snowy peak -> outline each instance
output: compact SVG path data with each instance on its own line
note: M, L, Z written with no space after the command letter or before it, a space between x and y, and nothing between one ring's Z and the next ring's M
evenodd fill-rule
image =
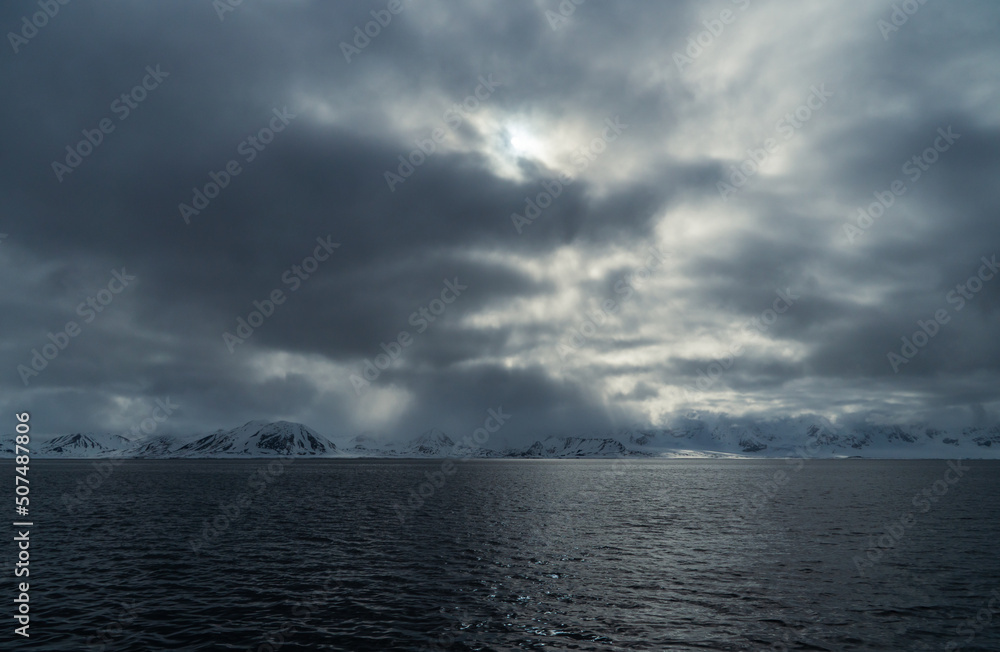
M46 441L41 438L33 439L37 452L34 456L44 458L83 458L118 457L144 459L183 458L266 457L307 455L320 456L339 455L336 445L330 440L301 424L282 421L271 423L264 421L252 421L231 430L219 430L214 433L194 439L163 435L133 440L114 434L79 433L54 437ZM13 455L13 436L3 436L1 447L4 455Z
M138 458L140 459L169 457L170 450L178 444L172 436L160 435L155 437L136 442L132 447L123 453L124 457Z
M970 439L980 446L985 447L995 447L1000 448L1000 426L994 426L990 428L975 427L963 429L962 437Z
M458 457L481 458L503 456L500 452L471 445L467 443L457 442L441 430L432 428L409 440L394 441L366 432L351 439L341 448L345 454L366 457L431 458Z
M96 457L109 455L127 448L131 445L132 441L121 436L113 434L77 433L56 437L46 442L38 449L41 456Z
M285 421L270 423L262 421L252 421L240 427L227 431L220 430L179 447L171 452L171 456L180 457L274 456L295 455L326 455L336 451L335 444L304 425Z
M346 452L368 457L445 457L457 454L457 448L455 443L449 436L439 429L431 429L422 433L410 441L387 441L370 433L363 433L350 440L346 446Z
M366 431L354 437L342 446L342 450L350 454L363 456L364 457L373 456L384 449L384 438L377 436L370 432Z
M264 426L253 436L257 438L257 445L260 450L271 451L281 454L308 454L315 455L336 452L335 444L302 424L280 421Z
M812 415L761 420L717 414L688 413L670 420L667 426L656 428L626 428L604 435L589 433L574 437L549 437L522 448L504 451L504 456L549 458L646 456L669 457L799 457L838 458L859 456L873 458L1000 458L1000 427L974 428L949 432L929 427L925 424L834 424L823 417Z
M437 429L431 429L422 433L411 442L408 447L411 451L422 455L435 456L445 456L452 453L455 448L455 444L453 440L443 432Z
M543 442L543 448L547 457L619 457L632 452L622 442L612 437L596 438L564 437L560 438L550 437Z

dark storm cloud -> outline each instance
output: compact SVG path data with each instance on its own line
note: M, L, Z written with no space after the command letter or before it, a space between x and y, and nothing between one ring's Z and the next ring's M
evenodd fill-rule
M978 272L980 257L1000 253L995 214L1000 136L996 87L985 72L997 66L996 9L987 2L964 2L952 9L928 5L886 40L875 23L892 4L852 2L826 9L721 1L657 5L630 2L582 5L552 29L557 2L409 3L346 61L344 48L386 3L246 2L219 17L211 2L69 4L27 41L3 54L5 148L0 153L5 215L0 243L3 404L7 410L33 409L41 431L127 428L167 395L182 406L167 426L181 431L230 426L254 418L298 419L332 435L369 428L406 434L427 427L472 430L485 409L499 405L516 415L503 437L520 438L647 419L688 406L739 411L924 414L997 416L999 281L989 281L958 311L947 294ZM715 186L776 131L776 123L824 82L834 95L781 145L772 162L725 202ZM942 307L953 317L911 361L894 370L886 356ZM360 396L350 381L403 330L414 341ZM853 242L843 227L899 178L908 189ZM287 299L231 353L222 339L278 288ZM726 7L739 15L684 71L673 60ZM747 349L717 383L693 397L683 389L736 342ZM901 168L949 127L961 136L914 181ZM241 171L187 224L180 210L233 160ZM669 262L625 298L616 283L639 269L651 245L670 252ZM785 289L802 296L767 329L746 340L739 325L762 314ZM572 179L519 235L510 219L562 174ZM72 320L81 330L35 377L18 372ZM440 296L446 279L469 286L421 331L410 317ZM437 127L446 137L392 190L386 179ZM87 321L85 305L123 268L138 279ZM52 168L104 121L113 126L71 172ZM317 252L317 237L340 245L293 289L285 274ZM9 3L0 8L0 27L17 33L34 3ZM567 358L558 348L589 320L600 321ZM249 159L247 139L269 125L283 127ZM618 138L594 145L609 118L628 125ZM120 98L147 82L133 108ZM841 36L811 37L822 23ZM598 314L608 299L620 303L614 314Z

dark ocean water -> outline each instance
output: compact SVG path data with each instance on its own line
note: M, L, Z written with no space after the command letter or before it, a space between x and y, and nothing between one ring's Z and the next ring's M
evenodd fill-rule
M5 570L3 650L578 650L1000 650L1000 462L971 462L955 470L944 461L604 461L456 461L444 476L441 461L296 461L241 461L123 461L78 503L64 503L63 494L97 482L92 462L34 461L31 471L31 639L14 638L13 576ZM15 549L9 536L2 552L7 569L13 567Z

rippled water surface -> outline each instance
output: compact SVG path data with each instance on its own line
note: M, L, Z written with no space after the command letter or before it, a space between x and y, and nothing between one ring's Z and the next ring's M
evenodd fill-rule
M1000 650L1000 598L1000 513L1000 463L974 462L953 472L945 461L659 461L536 460L456 461L440 475L442 461L326 460L264 461L205 461L123 461L71 512L62 499L95 472L91 462L37 461L32 468L31 640L17 640L17 649L64 650L782 650ZM0 649L12 649L13 607L9 597ZM13 577L5 572L4 595L13 596ZM9 542L2 553L10 569L14 550Z

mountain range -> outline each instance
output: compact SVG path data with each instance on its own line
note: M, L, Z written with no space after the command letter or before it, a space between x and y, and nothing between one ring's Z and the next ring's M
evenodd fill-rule
M233 429L186 437L164 435L142 438L128 438L112 433L75 433L48 438L32 437L31 457L68 459L116 457L143 459L273 457L290 456L354 458L558 458L675 457L758 458L790 457L823 458L865 457L870 458L1000 458L1000 426L964 428L953 432L921 425L839 425L817 416L757 420L716 414L690 414L674 419L668 426L652 428L624 428L609 432L592 432L547 437L524 446L501 449L459 443L441 430L430 429L409 440L398 441L366 432L339 444L304 425L285 421L252 421ZM0 455L14 457L14 435L0 436Z

